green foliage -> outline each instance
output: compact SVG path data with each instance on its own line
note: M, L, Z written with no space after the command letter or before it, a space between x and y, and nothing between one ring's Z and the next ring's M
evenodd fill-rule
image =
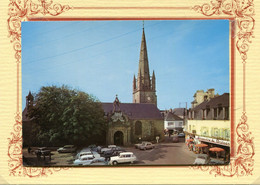
M94 97L84 92L72 89L66 86L59 87L53 86L49 86L45 87L42 87L35 98L35 105L28 112L29 117L33 118L34 122L38 125L39 129L36 130L37 134L36 140L39 145L58 146L68 144L72 144L78 146L105 142L104 134L106 130L106 123L104 119L104 114L101 103Z

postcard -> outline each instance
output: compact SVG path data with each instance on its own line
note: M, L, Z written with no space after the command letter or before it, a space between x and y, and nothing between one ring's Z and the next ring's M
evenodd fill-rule
M260 96L255 92L258 82L257 73L257 50L256 9L259 5L253 1L202 1L160 2L116 1L109 3L103 1L67 2L62 0L56 1L11 1L1 6L9 14L3 14L3 19L7 24L1 26L2 35L1 89L3 93L1 107L2 138L3 144L1 151L1 183L36 183L40 179L44 179L43 183L99 183L103 184L136 183L214 183L219 180L224 183L259 183L257 164L257 145L258 137L256 103Z

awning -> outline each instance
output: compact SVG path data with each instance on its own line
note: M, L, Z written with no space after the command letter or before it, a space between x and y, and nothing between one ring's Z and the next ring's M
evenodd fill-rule
M205 144L201 144L203 143L199 144L196 144L195 147L204 148L202 147L207 147L209 145Z
M214 144L225 146L229 147L231 145L223 143L214 142L207 140L199 138L198 138L200 141Z
M216 152L221 152L225 150L222 148L216 147L212 147L214 148L210 148L209 151Z

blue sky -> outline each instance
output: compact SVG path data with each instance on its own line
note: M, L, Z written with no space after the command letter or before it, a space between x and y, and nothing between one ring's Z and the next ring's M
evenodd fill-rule
M113 102L117 93L121 102L132 102L132 88L133 74L137 75L143 23L142 21L116 21L96 21L52 22L48 21L44 22L22 22L22 106L25 107L25 98L29 90L36 94L42 86L55 85L60 86L64 84L76 89L82 90L95 96L102 102ZM201 89L205 91L210 88L215 88L215 92L221 94L229 91L229 20L155 20L153 21L145 21L144 25L147 45L150 74L155 70L156 80L158 109L166 109L180 107L185 107L185 102L187 102L189 108L195 92Z

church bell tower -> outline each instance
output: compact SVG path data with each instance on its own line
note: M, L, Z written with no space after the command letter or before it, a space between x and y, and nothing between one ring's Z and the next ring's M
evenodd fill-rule
M140 53L139 62L139 66L137 80L134 74L133 85L133 103L152 103L156 105L157 105L157 100L155 82L155 74L153 70L153 76L150 76L148 59L146 42L144 28L143 26L143 31L142 36Z

